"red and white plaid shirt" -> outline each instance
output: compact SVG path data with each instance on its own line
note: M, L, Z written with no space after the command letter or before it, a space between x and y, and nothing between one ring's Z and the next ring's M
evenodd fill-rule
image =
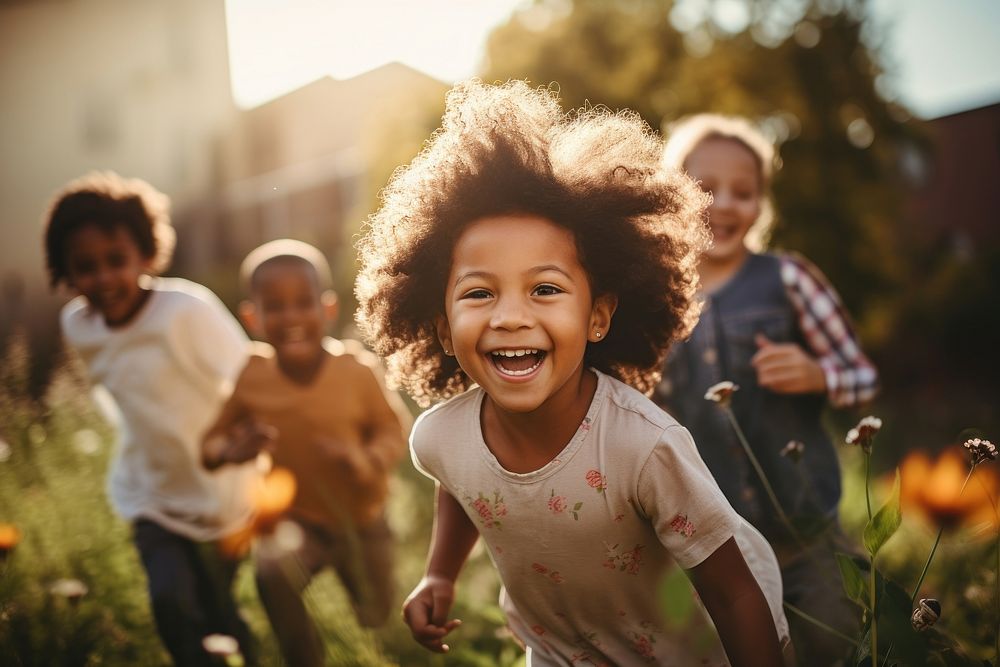
M803 257L796 254L781 255L781 278L793 306L797 313L799 324L811 352L817 359L825 375L829 400L834 407L853 406L871 400L878 392L878 371L861 349L849 316L835 290L820 270Z

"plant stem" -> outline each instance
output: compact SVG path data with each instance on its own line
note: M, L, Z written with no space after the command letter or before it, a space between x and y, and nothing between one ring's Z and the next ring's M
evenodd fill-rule
M932 560L935 554L945 527L941 527L938 532L933 546L925 563L917 583L913 590L910 603L911 608L916 600L922 584L929 569ZM972 466L956 498L960 498L970 479L976 467Z
M871 521L873 517L870 495L870 482L871 460L871 451L865 451L865 492L868 520Z
M811 623L833 635L851 644L856 647L861 647L860 643L855 639L839 631L827 624L812 616L795 606L787 602L782 602L785 608L806 621Z
M870 633L871 637L871 651L872 665L878 665L877 640L877 612L876 575L875 562L876 556L873 554L871 558L870 573L870 593L872 620Z
M783 509L766 475L757 458L751 449L749 444L731 409L726 405L723 409L735 431L742 447L764 488L779 517L791 535L802 549L805 550L805 546Z

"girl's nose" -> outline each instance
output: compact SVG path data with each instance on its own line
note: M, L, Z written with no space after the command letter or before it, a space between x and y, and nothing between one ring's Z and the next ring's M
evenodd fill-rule
M109 285L113 281L114 271L113 269L107 266L101 266L97 268L95 277L97 285L103 288Z
M531 326L533 319L529 308L523 299L515 297L502 297L497 300L490 322L491 328L511 330Z
M712 191L712 201L711 208L722 210L729 208L733 202L733 197L726 189L717 189Z

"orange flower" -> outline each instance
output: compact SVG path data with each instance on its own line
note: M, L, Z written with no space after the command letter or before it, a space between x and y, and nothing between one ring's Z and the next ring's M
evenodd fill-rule
M0 548L5 549L11 549L19 543L21 538L21 534L18 528L12 524L0 523Z
M278 520L291 505L295 497L297 488L297 482L293 473L287 469L278 467L272 470L253 491L251 496L252 504L256 511L254 526L257 531L267 531L274 527Z
M294 500L297 489L297 482L293 473L287 469L278 467L273 469L262 479L253 486L250 492L250 502L255 511L254 517L248 525L218 540L218 549L226 558L239 559L245 557L255 536L264 533L271 534Z
M935 460L931 460L926 453L917 451L907 455L901 466L901 503L906 507L918 510L936 524L945 528L954 528L964 524L974 524L997 520L993 502L1000 487L994 473L982 467L977 467L963 490L963 484L969 471L966 461L959 453L949 450Z
M12 524L0 523L0 559L2 559L21 541L21 534L18 528Z

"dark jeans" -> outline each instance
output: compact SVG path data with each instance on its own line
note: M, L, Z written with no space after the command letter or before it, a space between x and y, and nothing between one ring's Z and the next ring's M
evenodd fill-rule
M775 545L782 574L785 602L790 604L848 636L857 638L860 630L861 609L849 600L844 593L841 576L834 554L838 552L852 553L853 548L838 526L833 526L808 542L805 549L788 545ZM799 665L813 667L828 667L849 664L853 648L851 644L808 621L791 611L786 611L792 639Z
M394 606L393 563L393 537L383 517L366 526L333 531L302 521L295 522L302 531L300 544L287 548L273 536L261 538L256 545L255 564L258 591L280 646L284 659L290 667L320 667L324 664L325 652L322 638L310 616L302 596L311 579L324 568L333 567L348 594L359 623L366 627L378 627L385 623Z
M222 664L219 659L206 653L201 640L209 634L224 634L236 638L247 665L256 665L256 653L249 629L239 613L231 593L231 586L238 562L224 558L219 552L215 543L200 543L174 533L149 520L139 519L134 524L133 537L147 575L151 606L159 635L175 664L180 667Z

